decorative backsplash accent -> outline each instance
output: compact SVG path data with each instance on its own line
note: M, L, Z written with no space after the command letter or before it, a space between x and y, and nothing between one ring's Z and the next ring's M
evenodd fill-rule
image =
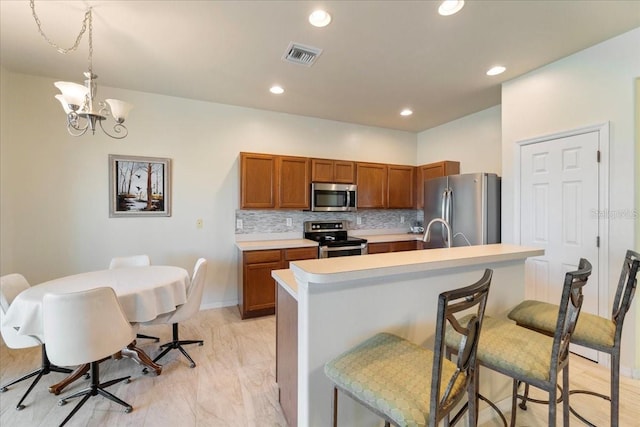
M278 233L299 232L301 237L303 232L303 225L304 221L325 220L347 220L349 230L388 230L408 229L418 221L423 222L423 211L410 209L402 210L382 210L361 210L356 212L332 213L301 211L261 210L236 210L236 225L238 225L238 220L242 220L242 229L235 227L235 234L259 234ZM291 222L291 226L286 225L289 218ZM400 222L404 216L404 223Z

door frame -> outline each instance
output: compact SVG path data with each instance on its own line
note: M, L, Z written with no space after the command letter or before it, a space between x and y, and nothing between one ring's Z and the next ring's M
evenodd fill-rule
M610 122L606 122L518 141L515 142L514 163L514 239L517 244L521 244L521 187L522 183L521 152L523 146L544 142L552 140L594 132L598 132L600 157L598 172L598 180L599 184L598 193L599 205L593 214L598 216L598 231L600 239L598 254L598 282L599 286L598 301L598 315L607 318L611 316L611 309L609 289L609 183L609 168ZM610 357L607 353L598 352L598 363L610 365Z

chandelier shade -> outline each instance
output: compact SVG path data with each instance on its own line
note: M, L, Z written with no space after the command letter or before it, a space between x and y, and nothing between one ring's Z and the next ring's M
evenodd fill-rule
M72 82L68 82L58 81L53 84L61 91L61 96L64 103L63 108L65 103L69 109L75 111L79 109L85 102L86 97L89 92L89 88L85 86Z
M130 111L133 107L133 105L124 101L119 100L115 99L106 99L105 102L109 105L113 118L119 123L123 123L126 119Z

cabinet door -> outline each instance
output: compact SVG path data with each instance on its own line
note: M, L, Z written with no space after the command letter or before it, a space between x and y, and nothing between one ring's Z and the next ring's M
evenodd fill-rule
M330 160L320 159L312 159L312 182L323 182L330 183L334 182L334 161Z
M416 183L416 201L417 199L416 207L421 210L424 206L424 180L432 178L458 174L460 173L460 163L453 161L443 161L439 162L418 166L416 176L417 176Z
M387 165L383 164L369 163L357 163L356 170L356 178L358 187L357 204L357 208L385 208L387 205Z
M275 294L276 284L271 275L271 271L282 268L281 254L281 250L265 250L263 251L252 251L244 253L243 262L243 290L241 312L241 317L243 318L272 314L275 312Z
M310 205L310 159L301 157L288 157L280 156L278 159L279 181L279 186L278 208L308 209Z
M414 199L415 193L414 189L415 181L414 177L415 167L411 166L389 165L388 168L388 208L405 208L410 209L414 207Z
M339 183L343 183L350 184L354 183L355 166L354 162L348 161L344 161L336 160L334 163L334 182Z
M276 183L276 160L275 156L263 154L247 153L240 153L241 189L241 209L254 208L276 208L276 197L275 193Z

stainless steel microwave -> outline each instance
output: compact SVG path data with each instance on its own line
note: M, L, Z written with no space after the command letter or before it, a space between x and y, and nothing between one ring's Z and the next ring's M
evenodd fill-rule
M353 184L311 183L311 210L317 212L333 212L356 211L357 207L357 186Z

